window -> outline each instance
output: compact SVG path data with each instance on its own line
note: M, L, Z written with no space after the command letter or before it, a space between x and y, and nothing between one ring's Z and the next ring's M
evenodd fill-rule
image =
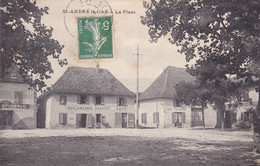
M146 124L147 122L147 113L142 113L141 116L141 122Z
M23 93L21 92L15 92L15 96L14 101L15 104L22 104Z
M15 73L11 73L11 78L13 79L17 79L17 74Z
M96 122L99 123L101 122L101 114L96 114Z
M117 102L118 106L123 106L127 105L127 100L125 98L121 97L117 99L119 100Z
M174 99L173 102L173 106L178 107L182 106L181 105L180 101L178 99Z
M60 113L59 116L59 123L62 125L66 125L67 123L67 114L65 113Z
M153 122L155 123L159 123L159 112L154 112L153 115Z
M66 105L67 100L67 96L63 95L60 95L60 104L62 105Z
M104 103L104 98L101 96L96 96L95 99L95 104L98 105L103 105Z
M77 103L80 104L89 104L89 97L86 95L78 95L77 98Z

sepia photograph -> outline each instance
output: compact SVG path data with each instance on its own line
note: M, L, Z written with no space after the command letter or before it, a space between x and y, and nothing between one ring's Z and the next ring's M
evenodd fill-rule
M0 4L0 165L7 166L73 166L113 166L118 165L135 166L139 165L150 166L164 165L169 166L260 166L260 0L62 0L2 0Z

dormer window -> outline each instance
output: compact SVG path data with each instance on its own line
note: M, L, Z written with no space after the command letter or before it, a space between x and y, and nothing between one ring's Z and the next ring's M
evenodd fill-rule
M11 73L11 78L13 79L17 79L17 73Z

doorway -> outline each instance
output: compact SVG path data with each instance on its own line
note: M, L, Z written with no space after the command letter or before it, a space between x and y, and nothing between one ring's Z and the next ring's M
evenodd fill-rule
M1 111L0 114L0 129L12 129L12 126L13 122L12 124L13 111Z
M203 126L202 108L191 108L191 127L198 126Z
M173 123L175 127L182 127L182 124L185 123L185 113L183 112L173 112L172 115L172 123Z
M85 128L86 127L87 115L88 114L76 114L76 124L77 128Z
M127 113L122 113L122 128L127 128Z

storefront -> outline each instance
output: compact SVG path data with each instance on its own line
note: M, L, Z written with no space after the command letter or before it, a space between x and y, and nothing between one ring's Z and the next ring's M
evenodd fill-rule
M177 97L176 90L178 83L185 81L187 82L191 82L195 80L195 78L188 74L184 68L180 68L169 66L163 72L140 96L139 105L139 116L140 118L139 123L142 127L153 128L158 128L181 127L186 127L203 126L203 119L202 108L197 106L186 105L180 102ZM216 123L216 111L209 106L204 109L204 122L206 127L215 127Z
M35 90L28 85L24 83L22 78L18 74L18 68L14 66L7 70L9 72L5 77L0 80L0 129L31 129L36 128L36 94Z
M108 71L104 69L73 67L69 67L67 70L50 90L38 97L38 127L53 128L135 128L135 94L129 90L121 83Z

